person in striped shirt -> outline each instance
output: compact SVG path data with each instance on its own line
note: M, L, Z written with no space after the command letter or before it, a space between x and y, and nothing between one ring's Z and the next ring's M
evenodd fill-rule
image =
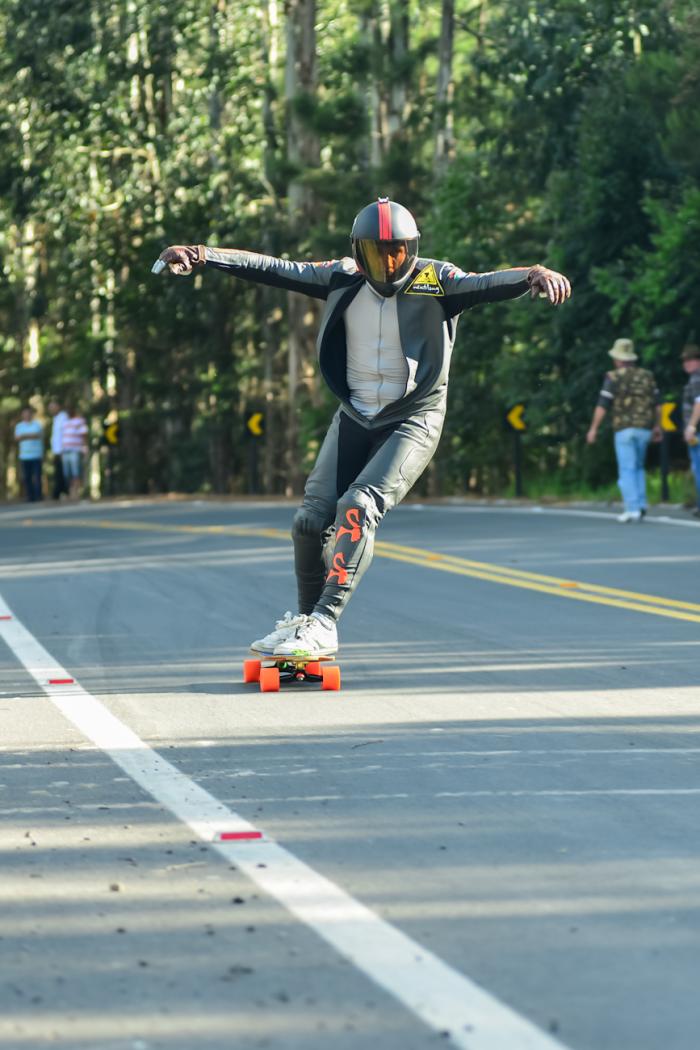
M86 421L75 404L67 405L68 418L63 423L61 439L62 446L61 455L64 477L69 489L69 498L76 500L80 497L83 479L84 462L87 451L87 443L88 427Z

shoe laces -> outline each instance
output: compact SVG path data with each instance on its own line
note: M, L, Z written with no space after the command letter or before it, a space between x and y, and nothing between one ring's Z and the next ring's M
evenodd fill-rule
M307 618L302 614L294 614L290 611L287 611L282 619L276 622L276 629L282 629L302 623Z
M315 637L320 631L322 636L335 632L335 625L326 622L318 617L313 615L305 616L305 622L298 626L295 632L295 637L300 638L305 638L308 636Z
M323 625L318 618L311 616L307 616L303 618L303 622L297 627L295 634L295 638L304 638L309 634L313 636L315 630L323 628Z

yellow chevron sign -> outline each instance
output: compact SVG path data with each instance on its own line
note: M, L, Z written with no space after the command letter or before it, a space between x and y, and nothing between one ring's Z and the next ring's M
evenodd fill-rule
M513 406L508 412L506 416L506 419L509 425L513 430L520 431L526 430L526 424L523 418L525 409L525 405L521 403Z
M118 444L119 440L119 425L118 421L116 421L104 427L104 437L107 443L114 446Z
M248 419L246 425L251 434L256 437L262 436L264 429L264 416L262 412L254 412Z
M661 427L664 431L671 432L677 431L678 427L672 419L671 416L677 406L675 402L664 402L661 406L660 423Z

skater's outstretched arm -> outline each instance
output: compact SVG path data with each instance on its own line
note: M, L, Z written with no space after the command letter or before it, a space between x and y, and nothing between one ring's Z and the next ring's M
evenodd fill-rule
M167 266L171 273L182 276L191 274L195 268L209 266L226 271L241 279L294 291L319 299L327 298L333 275L339 273L351 275L357 271L354 261L350 258L317 262L295 262L261 254L237 249L213 248L202 245L170 246L163 251L153 268L153 272L159 273Z
M505 269L484 273L467 273L448 263L442 263L438 275L445 293L445 306L448 314L453 315L480 303L503 301L519 297L529 291L532 297L546 297L552 305L561 305L571 294L571 287L567 277L541 265Z

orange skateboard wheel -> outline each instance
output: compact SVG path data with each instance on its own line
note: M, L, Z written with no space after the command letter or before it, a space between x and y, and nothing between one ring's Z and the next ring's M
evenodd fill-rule
M278 667L261 667L259 678L260 688L262 692L275 691L279 691L280 687L280 673Z
M336 691L340 690L341 685L340 670L338 666L333 665L331 666L324 666L321 668L322 682L322 688L325 690L331 690Z
M261 660L245 660L243 666L243 679L244 683L255 682L259 681L261 668Z
M313 675L321 675L321 666L320 662L316 661L307 664L304 669L306 673Z

